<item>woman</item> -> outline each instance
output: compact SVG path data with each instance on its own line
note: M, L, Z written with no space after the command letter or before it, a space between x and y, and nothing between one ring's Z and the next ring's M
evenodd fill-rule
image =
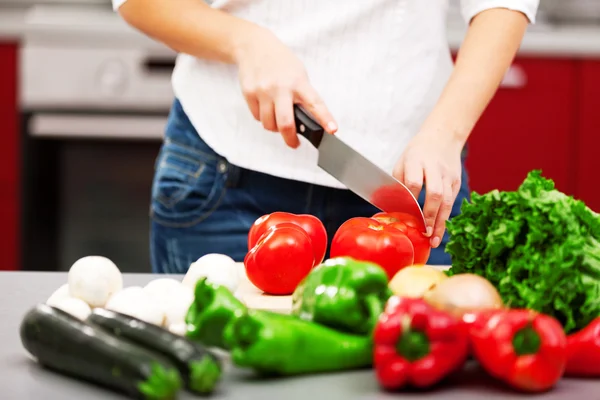
M240 262L247 251L247 231L256 218L275 211L315 214L325 223L330 239L341 223L354 216L370 216L377 211L316 166L317 151L295 133L292 105L299 104L311 113L321 125L407 185L421 201L433 249L429 264L447 264L445 222L459 212L461 202L470 195L461 153L470 132L499 85L518 48L529 22L534 20L539 0L462 0L460 7L470 26L453 69L446 36L447 0L215 0L211 6L200 0L112 0L123 18L133 27L180 52L172 80L176 97L157 164L152 196L151 256L155 273L185 272L191 263L206 253L226 253Z

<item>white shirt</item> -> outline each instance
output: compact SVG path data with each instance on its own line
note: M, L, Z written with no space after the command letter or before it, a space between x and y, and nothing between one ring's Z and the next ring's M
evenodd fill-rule
M290 47L305 65L311 82L324 100L339 126L338 137L390 174L405 148L437 101L453 67L446 34L447 0L214 0L212 6L270 29L283 43ZM345 187L317 166L317 151L302 137L299 149L288 148L280 135L267 131L252 116L241 92L236 67L180 53L172 77L174 92L193 125L207 144L234 165L284 178L339 188ZM481 11L492 8L505 8L522 11L533 23L540 0L460 0L463 17L468 21ZM115 10L127 0L112 0Z

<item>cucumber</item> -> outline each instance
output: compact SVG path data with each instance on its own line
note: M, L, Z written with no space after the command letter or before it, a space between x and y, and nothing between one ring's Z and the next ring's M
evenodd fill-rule
M25 349L44 367L66 375L88 381L118 392L124 393L135 399L168 400L175 399L181 386L181 378L175 366L166 359L139 346L120 339L88 324L59 309L43 304L39 304L25 314L20 327L20 338Z
M212 392L220 379L221 375L221 364L217 356L200 344L194 342L187 338L179 336L161 327L124 314L104 309L97 308L87 317L87 322L94 326L105 329L110 333L128 340L136 344L155 351L168 358L178 369L182 376L186 386L190 391L201 394L207 394Z

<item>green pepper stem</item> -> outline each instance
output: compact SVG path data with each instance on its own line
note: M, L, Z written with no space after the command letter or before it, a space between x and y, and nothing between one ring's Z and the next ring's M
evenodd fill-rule
M368 315L369 329L375 326L380 316L383 311L383 303L377 294L370 294L364 297L364 302Z
M519 356L534 354L536 354L541 346L541 340L540 336L534 328L530 326L526 326L515 333L512 342L515 353Z
M234 337L235 335L236 347L246 350L247 349L256 343L260 335L260 332L262 328L262 324L251 316L246 315L241 317L236 321L234 321L232 326Z
M402 334L396 345L396 351L405 359L410 362L416 361L424 357L430 353L430 343L428 337L424 332L413 330L410 325L411 323L410 316L406 315L402 322Z
M206 394L211 393L214 389L221 376L221 369L217 362L212 356L207 355L199 360L193 361L188 365L189 371L189 386L195 393Z
M166 369L158 363L154 363L151 367L152 373L146 381L140 382L138 384L138 389L145 399L152 400L174 399L181 386L181 377L177 370L171 369Z
M209 285L205 277L197 281L194 292L194 301L197 305L199 311L204 309L208 304L211 304L214 300L215 292L213 288L208 286Z

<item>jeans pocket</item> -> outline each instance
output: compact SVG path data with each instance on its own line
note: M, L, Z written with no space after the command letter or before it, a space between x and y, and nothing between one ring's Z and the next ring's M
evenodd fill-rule
M177 227L191 226L206 218L218 205L225 190L225 176L222 172L221 163L226 162L218 157L209 157L191 148L168 141L164 144L157 159L154 181L152 187L151 217L158 223L166 226Z

